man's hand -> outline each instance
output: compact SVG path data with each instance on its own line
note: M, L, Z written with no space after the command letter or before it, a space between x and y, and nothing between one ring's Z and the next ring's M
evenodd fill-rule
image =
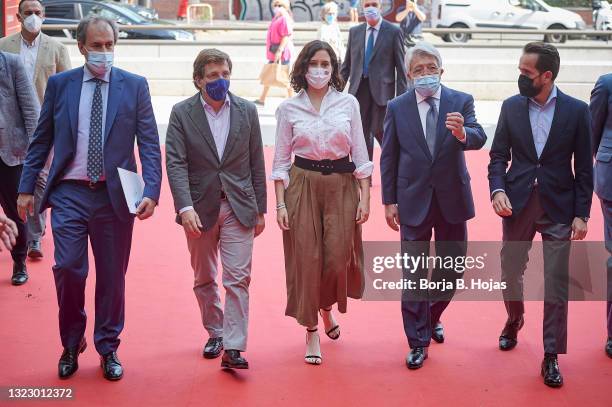
M512 215L512 206L508 197L505 192L501 191L495 193L492 202L492 206L496 214L503 217L507 217Z
M0 239L2 243L7 250L11 250L16 243L16 239L18 235L18 231L17 226L11 219L9 219L4 215L0 214ZM0 245L0 251L2 251L2 245Z
M32 216L34 213L34 194L18 194L17 207L19 216L25 223L27 220L28 215Z
M447 114L446 121L445 123L448 130L450 130L455 138L460 141L463 141L466 136L464 130L464 119L461 113L457 112L452 112Z
M255 227L255 237L259 236L264 230L265 228L265 218L263 214L258 214L257 219L257 223Z
M203 226L197 213L192 209L183 212L180 216L182 225L189 238L199 238L201 235Z
M393 204L391 205L385 205L385 215L388 226L395 231L399 231L400 220L399 219L399 214L398 210L397 205Z
M136 212L137 216L140 220L144 220L152 216L154 212L156 206L156 202L146 196L140 203L138 207Z
M582 240L586 237L588 230L587 222L578 217L575 217L572 223L572 235L571 240Z

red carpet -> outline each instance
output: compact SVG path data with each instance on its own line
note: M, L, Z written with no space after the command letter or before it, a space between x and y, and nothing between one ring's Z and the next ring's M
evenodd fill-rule
M88 339L90 346L80 359L80 369L72 379L61 382L55 374L61 350L57 321L57 305L51 269L53 246L50 235L44 241L45 259L29 265L30 280L24 287L10 287L10 258L6 252L0 253L0 267L4 276L0 282L0 386L74 387L74 402L44 401L40 405L119 406L307 405L472 406L612 406L612 362L603 352L605 336L604 303L570 303L569 354L559 358L566 385L561 389L545 388L538 373L542 352L542 304L527 303L526 324L521 332L519 347L505 354L497 350L497 337L506 317L502 302L455 302L443 316L447 339L443 345L432 344L427 364L419 371L407 371L404 361L408 348L402 327L399 303L350 301L348 314L338 316L343 331L339 341L322 339L323 365L316 367L303 363L304 330L284 314L285 292L281 235L275 220L273 187L269 183L269 212L265 233L256 240L251 291L251 313L248 358L252 369L233 373L220 370L220 360L204 360L200 354L207 336L201 324L192 286L193 277L182 229L174 223L171 195L165 182L159 207L153 219L136 223L131 261L127 279L126 323L119 355L125 367L125 378L114 384L103 379L92 341L94 270L90 273L87 289ZM487 151L468 153L478 217L469 223L470 240L499 240L501 235L500 222L489 207L486 175ZM386 226L380 201L380 180L376 172L372 200L372 215L363 232L365 240L395 240L399 238ZM602 240L602 221L598 201L594 200L589 240ZM266 149L269 174L272 150ZM28 405L9 402L0 398L0 405Z

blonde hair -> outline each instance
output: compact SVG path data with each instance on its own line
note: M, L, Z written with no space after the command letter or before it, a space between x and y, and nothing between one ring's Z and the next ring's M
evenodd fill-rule
M338 6L334 1L330 1L326 3L325 3L321 9L321 16L320 16L322 20L326 20L325 19L326 14L338 14Z
M288 11L292 11L291 10L290 0L274 0L274 4L275 3L280 5Z

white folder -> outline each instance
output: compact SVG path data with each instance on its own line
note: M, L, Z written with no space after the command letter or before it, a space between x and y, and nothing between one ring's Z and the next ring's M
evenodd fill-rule
M118 173L128 208L132 214L137 214L136 209L142 200L143 196L145 183L141 175L137 173L122 168L118 168Z

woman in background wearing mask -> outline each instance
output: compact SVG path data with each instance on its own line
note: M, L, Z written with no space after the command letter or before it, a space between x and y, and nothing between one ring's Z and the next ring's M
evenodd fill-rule
M266 43L266 55L269 64L276 63L280 63L287 66L290 65L293 50L292 35L294 22L292 16L289 0L273 0L273 17L267 32ZM263 106L271 86L264 85L260 98L254 101L255 104ZM292 97L292 92L291 87L287 83L287 93L288 97Z
M364 288L361 226L369 217L369 181L374 165L369 161L363 134L358 102L352 95L342 93L344 83L339 74L339 64L333 48L325 42L315 40L305 45L298 57L291 75L291 83L297 95L281 103L276 113L277 123L275 154L271 179L275 181L277 204L277 221L283 232L287 293L286 315L296 318L299 324L307 328L305 362L311 364L321 364L320 338L317 330L319 313L322 318L327 336L336 341L340 335L340 328L331 312L333 305L337 303L339 312L346 313L347 297L360 299ZM293 154L295 158L292 166L291 159Z
M317 38L322 41L327 42L331 46L338 57L339 66L341 63L341 57L345 54L345 50L339 25L337 21L338 11L338 5L332 1L325 4L324 5L321 10L321 15L322 23L317 32Z

